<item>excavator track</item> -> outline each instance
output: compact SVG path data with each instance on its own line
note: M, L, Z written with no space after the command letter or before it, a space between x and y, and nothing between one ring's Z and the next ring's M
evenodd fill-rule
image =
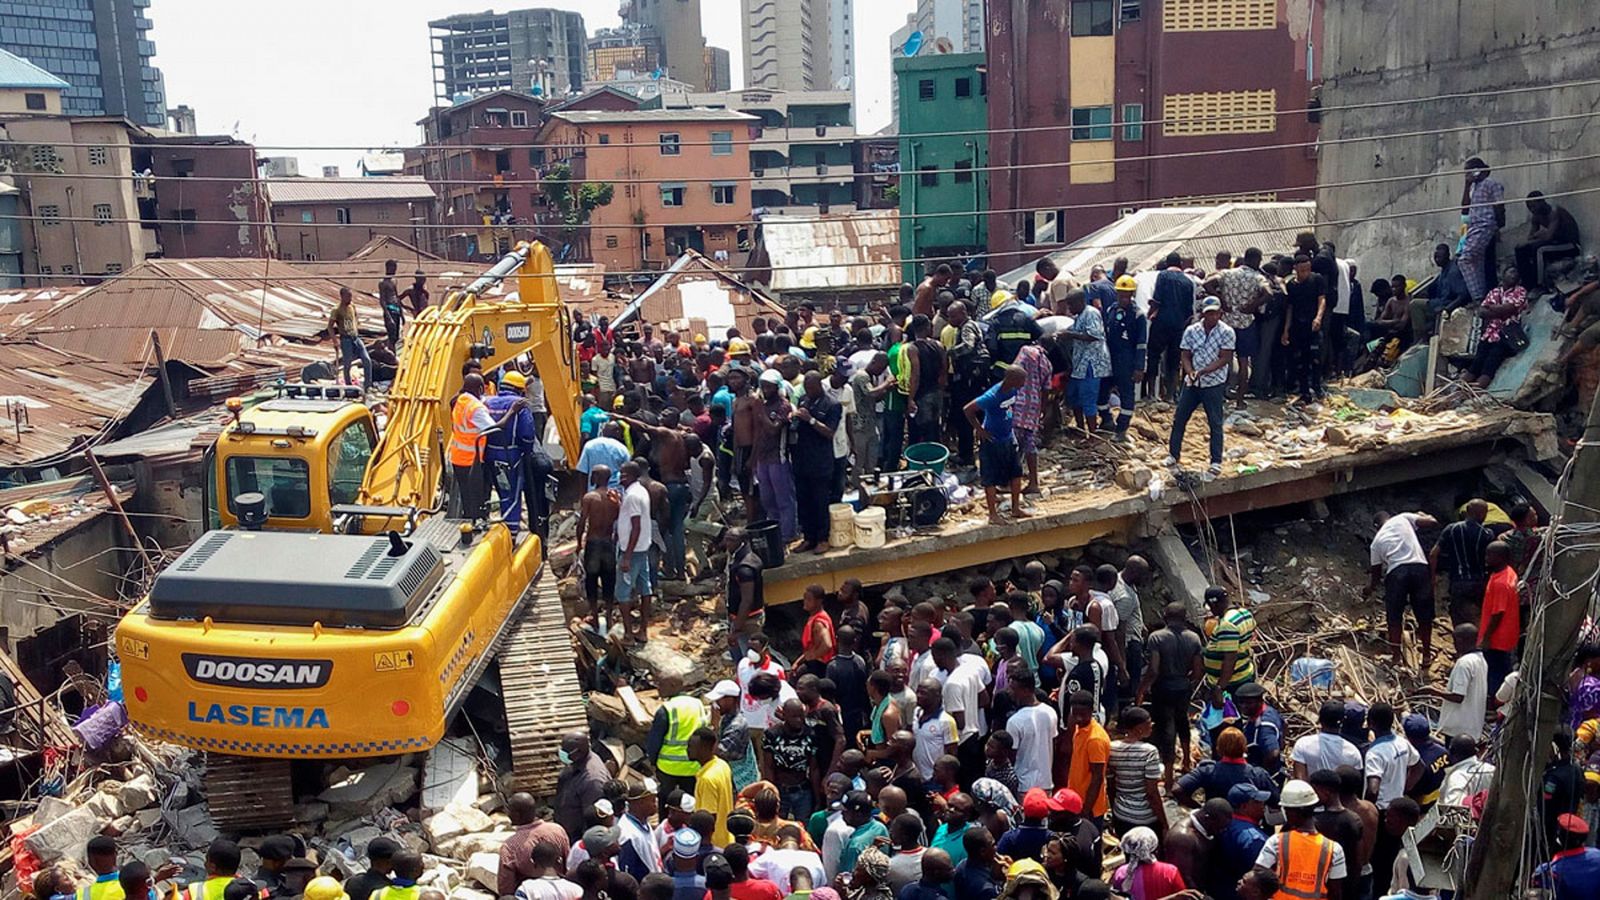
M546 572L530 585L527 597L503 638L498 654L500 681L513 764L513 780L518 789L543 798L553 797L560 766L557 755L562 736L571 731L586 729L586 714L569 631L555 578Z
M292 783L289 760L235 756L207 752L203 782L212 822L225 834L286 825L293 820Z

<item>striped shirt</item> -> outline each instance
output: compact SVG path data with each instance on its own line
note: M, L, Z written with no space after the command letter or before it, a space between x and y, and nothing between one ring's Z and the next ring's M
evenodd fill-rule
M1254 681L1254 667L1251 649L1256 623L1252 613L1243 607L1231 607L1218 619L1207 621L1208 640L1203 651L1203 662L1206 679L1209 684L1215 684L1220 676L1224 656L1229 653L1237 653L1228 687Z
M1111 743L1109 766L1114 792L1112 812L1115 817L1125 822L1141 825L1151 825L1157 821L1157 816L1150 806L1146 793L1146 780L1161 780L1164 771L1158 750L1154 745L1141 741L1119 741Z

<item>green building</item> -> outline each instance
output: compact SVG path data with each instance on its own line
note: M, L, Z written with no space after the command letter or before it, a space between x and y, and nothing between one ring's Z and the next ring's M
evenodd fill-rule
M987 82L984 53L928 54L893 59L897 98L900 165L900 243L902 259L913 260L940 257L963 258L986 252L986 226L983 213L988 198L988 139L982 131L987 127ZM918 282L926 265L916 262L903 263L905 281ZM924 216L928 213L957 213L953 215ZM952 135L948 132L981 132Z

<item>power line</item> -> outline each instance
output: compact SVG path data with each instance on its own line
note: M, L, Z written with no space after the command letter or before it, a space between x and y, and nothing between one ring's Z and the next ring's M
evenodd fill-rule
M837 269L920 263L948 262L953 256L946 254L941 256L912 257L761 267L722 267L723 271L733 274L755 272L805 271L816 269ZM1453 206L1392 213L1377 213L1357 218L1324 221L1308 225L1307 229L1342 226L1442 214L1459 214L1461 208L1458 204ZM123 274L107 280L114 281L147 281L168 284L176 282L201 282L217 284L218 278L210 276L146 276ZM1029 256L1045 256L1071 250L1071 245L1044 248L1026 247L1011 251L989 252L981 255L990 258ZM1274 227L1262 227L1226 232L1208 233L1205 237L1209 240L1277 233L1285 229ZM1157 246L1175 243L1176 239L1170 236L1142 240L1117 242L1117 247ZM657 278L666 273L664 269L654 270L606 271L607 276ZM1563 191L1543 193L1546 199L1551 199L1600 193L1600 186ZM328 281L337 279L329 275L279 276L278 281ZM49 279L78 278L78 275L43 275L31 272L15 273L19 277Z
M1109 160L1070 160L943 169L900 170L897 174L852 170L848 175L840 174L837 179L854 179L890 174L906 177L925 175L1067 168L1253 153L1276 150L1288 150L1433 136L1457 132L1533 125L1592 118L1600 114L1600 109L1586 112L1496 122L1467 124L1413 131L1206 150L1182 151L1120 157ZM764 180L795 181L789 176L757 177L753 174L735 173L723 177L624 179L557 179L559 183L588 183L618 185L719 184ZM351 184L383 183L380 179L311 179L283 176L150 176L151 180L180 184L186 182L318 184L329 182ZM444 177L429 179L424 176L424 182L452 187L532 187L550 184L551 179L527 180L461 180ZM127 181L136 175L45 172L15 173L20 177ZM435 197L432 202L439 202L445 198Z
M1215 122L1317 113L1324 114L1455 100L1496 97L1533 92L1600 86L1600 79L1583 79L1572 81L1465 92L1451 92L1384 102L1368 102L1244 113L1220 113L1157 119L1112 119L1110 127L1161 125L1170 122ZM422 144L404 147L376 147L369 145L272 145L187 143L162 140L156 143L133 145L174 149L238 151L247 145L258 151L284 151L293 150L395 153L458 150L482 150L493 151L546 148L549 144ZM1086 127L1067 124L925 132L914 135L882 135L882 139L979 136L1014 133L1027 134L1082 129ZM758 138L732 141L680 141L676 146L752 146L775 143L820 143L813 140L782 141ZM603 146L659 148L659 141L611 142ZM50 146L73 147L104 147L103 143L81 142L50 142ZM53 118L48 116L15 116L12 121ZM857 134L846 140L870 139L877 136ZM804 130L813 126L784 126L787 131ZM675 107L660 110L666 115L686 108ZM671 124L664 122L643 122L639 124ZM822 143L833 143L823 135ZM22 144L43 143L18 140ZM735 111L732 107L718 107Z
M143 224L191 226L259 226L296 230L355 228L371 231L395 230L452 231L495 229L628 229L640 227L631 224L559 223L528 222L518 224L382 222L311 223L290 221L158 219L126 217L98 218L91 216L42 216L36 212L12 218L45 222L68 222L110 224ZM897 219L964 218L1034 212L1037 207L1011 209L898 213L891 207L878 210L861 210L824 216L802 216L774 215L773 219L787 224L847 221L854 218L873 218L893 211ZM1248 193L1288 194L1461 176L1461 171L1436 170L1427 172L1336 182L1259 189ZM1211 196L1178 195L1145 199L1129 199L1053 206L1051 210L1071 211L1109 208L1202 205L1227 201L1229 194ZM1600 153L1499 165L1497 171L1542 167L1559 164L1600 160ZM764 219L743 219L727 221L693 223L699 227L744 227L760 224Z

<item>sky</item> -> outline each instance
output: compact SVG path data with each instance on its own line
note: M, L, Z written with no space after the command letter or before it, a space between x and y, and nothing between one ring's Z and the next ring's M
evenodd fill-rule
M420 141L419 121L434 101L427 21L452 14L485 10L490 0L394 0L381 4L351 0L274 0L262 3L220 3L215 0L154 0L149 11L169 108L183 103L195 109L201 134L232 134L261 146L405 146ZM904 23L916 0L856 2L857 127L868 134L889 123L889 34ZM730 50L734 88L743 85L738 0L702 0L703 29L709 44ZM588 32L620 24L617 0L515 0L493 4L496 10L549 6L582 12ZM342 175L354 175L359 150L262 149L261 156L298 156L301 174L318 175L323 165L340 165Z

